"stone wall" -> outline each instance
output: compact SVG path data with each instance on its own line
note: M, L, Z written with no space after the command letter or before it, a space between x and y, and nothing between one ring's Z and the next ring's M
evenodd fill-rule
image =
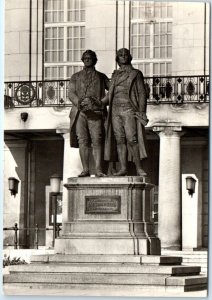
M14 0L7 0L5 3L5 81L18 81L29 80L30 73L31 71L31 80L41 79L42 73L42 33L43 29L42 12L42 0L32 0L31 26L30 23L30 1L26 0L12 1ZM30 41L30 33L31 35L31 44Z

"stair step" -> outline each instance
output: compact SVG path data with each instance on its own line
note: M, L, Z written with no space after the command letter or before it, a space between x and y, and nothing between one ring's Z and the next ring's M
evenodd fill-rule
M188 262L186 261L191 262L196 262L201 263L199 262L206 263L207 263L207 258L195 258L191 257L191 258L184 257L183 260L183 262Z
M56 254L54 255L35 255L31 256L31 263L43 262L45 263L49 262L54 263L60 262L73 263L101 263L140 263L140 255L85 255L81 254L81 255L60 254Z
M183 285L200 284L204 283L206 284L207 282L207 278L205 276L201 275L196 275L198 276L180 276L168 277L166 280L166 285L174 285L172 284Z
M15 286L19 288L24 287L31 289L41 288L46 289L56 289L60 290L64 289L72 291L75 289L89 290L102 289L106 295L110 288L117 289L122 289L125 285L125 288L134 290L134 288L150 290L160 290L165 292L174 290L178 292L202 290L207 289L207 277L200 275L201 267L193 265L189 261L187 265L181 265L182 260L182 256L174 256L160 255L162 256L146 255L80 255L49 254L45 255L37 255L31 257L31 264L25 265L8 266L9 274L4 275L4 287L8 287L8 291Z
M194 291L198 290L207 289L207 279L206 277L202 275L197 275L199 276L176 276L167 278L166 281L167 291L169 286L170 286L172 290L175 286L177 287L182 286L184 291Z
M49 263L63 262L70 263L87 263L85 262L92 263L136 263L149 264L176 265L180 265L182 261L182 257L160 256L156 256L150 255L152 256L128 255L70 255L57 254L53 255L33 255L31 258L31 263L33 264L38 262Z
M163 255L165 256L144 255L146 256L141 256L141 264L146 264L150 265L154 264L165 265L180 265L182 261L182 259L181 257L167 256Z
M200 257L207 258L208 254L208 252L206 251L171 251L163 250L162 253L162 255L176 256L189 257L198 257L196 258Z
M151 276L147 276L147 274L116 274L92 273L94 274L89 273L45 273L41 274L31 273L23 273L18 275L14 273L9 275L5 275L4 279L4 283L42 283L61 284L59 283L68 284L107 284L113 285L120 284L144 284L149 285L153 284L158 285L164 285L167 275L156 275L152 274Z
M96 263L85 264L87 263L79 264L68 264L64 263L46 264L42 264L22 265L10 266L9 269L10 273L41 273L39 274L46 273L71 273L78 272L82 273L86 272L93 273L115 273L119 274L123 273L150 274L160 274L181 275L189 274L192 275L199 274L202 269L198 266L163 266L151 265L129 264L109 264L105 265L104 263L94 264Z
M151 297L173 297L174 294L176 298L177 297L188 297L184 292L195 291L201 291L203 292L198 292L197 297L207 297L207 293L205 285L197 285L194 289L194 285L190 286L180 286L146 285L145 284L139 285L129 285L121 284L117 285L91 284L57 284L27 283L18 284L14 283L9 283L4 285L4 294L7 295L25 295L43 296L44 294L50 296L79 296L83 297L88 296L94 297L95 296L109 296L113 297L117 296L132 297L149 297L151 294ZM193 297L193 294L190 294L190 297Z
M28 284L32 284L47 285L54 287L62 288L66 285L74 284L83 284L87 286L88 284L103 285L144 285L152 287L155 286L165 286L169 288L179 287L178 286L194 288L198 286L202 288L202 289L207 287L207 278L201 275L188 277L188 276L183 277L179 276L167 277L167 275L157 275L151 274L151 276L147 276L147 274L98 274L82 273L84 274L76 273L60 273L56 274L50 273L46 274L24 273L17 276L17 274L6 275L4 278L4 283Z

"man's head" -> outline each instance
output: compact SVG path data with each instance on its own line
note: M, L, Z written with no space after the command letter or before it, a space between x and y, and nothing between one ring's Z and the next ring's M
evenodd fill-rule
M91 50L87 50L82 54L82 58L81 59L86 67L88 67L95 66L95 65L97 62L97 57L95 52Z
M125 48L122 48L118 50L116 56L116 62L120 65L124 65L131 64L132 58L132 57L129 50Z

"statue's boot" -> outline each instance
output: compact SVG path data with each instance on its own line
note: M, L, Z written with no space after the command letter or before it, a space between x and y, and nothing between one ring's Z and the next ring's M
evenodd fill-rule
M102 164L101 155L101 147L100 145L98 146L94 146L93 149L93 154L95 165L95 175L98 177L102 177L106 176L102 171L102 167L101 162Z
M123 176L127 175L127 149L125 144L119 144L117 147L118 156L120 164L120 168L121 167L119 171L113 174L115 176Z
M137 144L133 144L135 145L131 145L130 147L133 157L136 167L137 175L140 176L145 176L147 175L143 169L141 165L140 155L139 150L139 145Z
M82 145L79 146L79 151L82 164L83 168L83 171L77 176L80 177L86 177L90 176L89 167L89 150L88 146Z

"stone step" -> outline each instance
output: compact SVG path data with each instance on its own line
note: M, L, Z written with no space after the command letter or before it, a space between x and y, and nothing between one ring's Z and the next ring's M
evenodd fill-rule
M67 287L70 288L70 285L80 284L89 285L98 284L107 286L114 285L136 285L143 286L159 287L164 286L170 289L181 287L186 291L205 289L207 288L207 278L201 275L195 276L184 276L186 277L179 276L175 276L171 277L166 275L157 275L151 274L151 276L147 276L147 274L98 274L82 273L84 274L76 273L58 273L54 274L52 273L46 274L24 273L18 276L16 274L6 275L4 278L4 284L10 284L14 283L19 284L33 284L33 286L36 284L43 285L43 286L47 285L59 288Z
M156 265L180 265L182 261L182 258L180 257L168 256L148 255L143 255L145 256L141 256L141 264Z
M140 256L138 255L85 255L81 254L79 255L75 255L65 254L67 255L61 254L57 254L53 255L33 255L30 260L32 264L39 262L48 263L60 263L58 262L65 263L123 263L140 263Z
M159 275L151 274L151 276L147 276L147 274L122 274L118 273L110 274L112 273L107 274L103 273L89 273L91 272L83 273L85 272L79 273L28 273L19 273L17 277L17 273L13 273L9 275L4 275L4 283L42 283L61 284L59 283L68 284L112 284L114 285L119 284L135 284L158 285L164 285L167 274L163 275Z
M73 289L92 289L100 287L107 293L108 288L114 287L114 289L118 289L124 286L133 289L136 287L142 289L168 291L175 291L179 292L203 290L207 289L207 277L199 275L201 270L200 266L181 266L182 257L178 256L174 257L165 255L84 255L77 255L50 254L46 255L38 255L31 257L32 264L8 266L9 274L4 276L4 286L10 287L17 286L17 288L26 287L32 289L37 287L45 289L69 289L73 291ZM168 278L174 278L171 280Z
M174 256L191 257L191 256L194 257L198 258L200 257L207 258L208 254L208 252L206 251L183 251L167 250L162 250L162 254L165 255Z
M184 262L192 262L190 261L194 262L198 262L207 263L207 258L201 258L203 257L198 258L194 257L184 257L182 258Z
M195 266L200 266L206 268L207 268L207 263L195 262L191 261L185 262L187 261L183 261L182 265L186 266L190 265Z
M73 264L60 263L48 264L36 263L38 264L26 265L18 265L9 267L9 273L37 273L41 274L46 273L44 274L53 273L85 273L89 272L90 274L94 273L103 274L101 273L108 274L114 274L112 273L121 274L164 274L176 276L179 275L196 275L200 273L201 269L199 266L167 266L131 264L117 264L109 263L105 265L104 263L85 263L81 264L75 263L77 264L71 263Z
M24 291L24 295L32 295L36 295L36 291L38 295L39 295L44 294L47 289L49 295L67 295L84 296L82 297L89 296L140 296L144 295L149 296L151 290L151 296L159 297L162 296L173 296L173 294L167 294L170 292L175 292L175 293L192 291L207 290L207 282L203 280L197 284L196 278L192 278L195 280L188 282L187 280L186 285L171 285L169 281L169 285L143 284L132 284L128 285L124 284L90 284L88 283L84 284L74 283L76 284L52 283L15 283L13 282L4 284L4 293L7 295L16 295L16 291L19 290ZM181 296L185 297L185 294L181 294ZM175 296L179 296L179 294L175 294ZM12 293L10 292L12 287ZM145 295L145 291L148 291ZM161 294L162 291L165 294Z
M184 276L186 277L179 276L175 276L171 277L166 275L157 275L151 274L151 276L147 276L147 274L110 274L70 273L59 273L55 274L51 273L46 274L24 273L20 275L14 274L8 275L4 277L4 284L15 284L32 285L34 288L36 284L40 286L46 287L61 288L71 288L71 286L80 285L88 287L88 285L94 285L98 286L99 285L107 287L108 286L119 286L123 285L136 286L153 289L157 288L166 287L166 289L177 289L182 291L186 291L205 289L207 288L207 278L201 275L195 276Z
M189 250L185 251L179 251L163 250L162 253L164 255L172 255L176 257L182 257L182 265L186 265L199 266L201 267L201 273L203 274L207 274L208 264L208 251L193 251Z
M207 289L207 277L206 277L202 275L197 275L199 276L176 276L167 278L166 281L167 291L169 288L173 289L176 287L180 288L179 287L179 286L183 287L183 290L186 291L194 291L202 289Z
M181 265L186 266L197 266L201 267L201 274L207 274L207 271L208 267L207 263L203 263L197 262L196 263L191 261L192 262L183 262L183 264Z
M39 262L46 263L55 263L59 262L72 263L87 263L85 262L92 263L123 263L154 264L159 265L157 264L164 265L180 265L182 261L181 257L162 256L158 256L150 255L152 256L128 255L70 255L57 254L53 255L35 255L31 256L31 260L30 258L32 264Z

